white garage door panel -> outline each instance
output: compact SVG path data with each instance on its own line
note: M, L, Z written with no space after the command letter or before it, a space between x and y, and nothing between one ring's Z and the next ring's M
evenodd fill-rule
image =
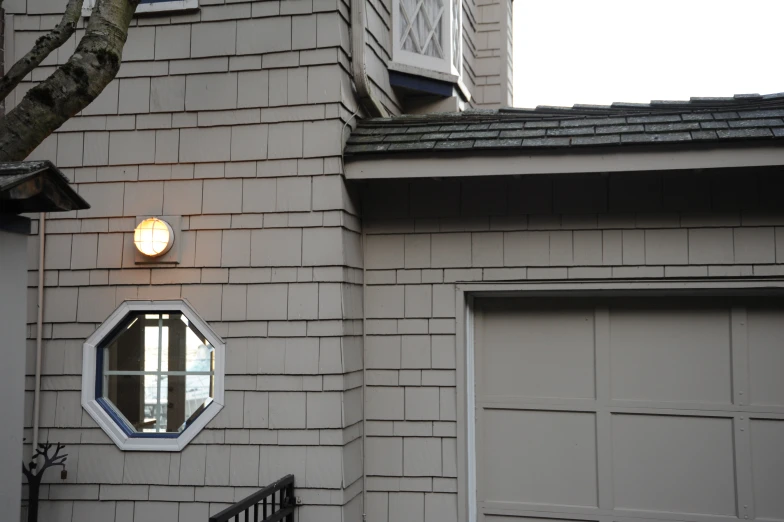
M667 310L633 309L629 310L612 308L610 312L611 377L611 395L613 399L672 402L718 403L729 404L732 399L730 332L730 315L728 310L705 310L683 309Z
M612 452L615 508L678 513L734 515L736 511L733 433L732 420L727 418L651 415L613 414L612 419Z
M597 507L596 427L594 413L539 411L488 410L482 428L485 469L484 482L487 486L488 500L500 502L525 502L558 506L574 506Z
M656 299L479 299L475 301L474 344L476 427L475 435L477 512L479 522L569 522L574 520L604 522L747 522L755 520L784 522L784 306L777 301L729 299Z
M593 340L594 324L593 310L563 310L556 316L551 313L532 311L522 316L512 311L500 309L487 316L486 327L486 342L493 346L485 355L483 378L486 396L512 396L530 398L595 398L594 344ZM522 330L526 336L519 335Z
M752 419L751 424L751 449L755 505L757 519L776 520L784 520L784 421Z

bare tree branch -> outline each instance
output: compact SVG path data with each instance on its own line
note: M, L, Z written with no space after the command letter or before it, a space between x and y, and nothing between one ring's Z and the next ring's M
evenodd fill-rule
M32 472L23 462L23 472L29 483L33 480L35 475Z
M41 456L44 458L43 469L53 466L61 465L64 466L63 462L64 462L68 454L60 455L60 451L66 447L60 443L56 445L54 454L50 457L48 452L54 444L48 443L44 444L39 444L39 449L34 457Z
M99 0L93 10L84 36L68 61L53 72L45 81L28 91L23 100L0 121L0 161L20 161L27 157L44 139L69 119L90 104L115 77L120 67L122 53L131 21L139 0Z
M12 66L4 77L0 81L0 101L5 99L26 75L34 69L55 50L62 46L75 31L81 12L83 0L68 0L65 12L59 24L47 34L37 39L32 49Z
M23 465L23 473L29 481L43 474L45 470L50 467L57 466L65 467L65 462L69 454L60 455L60 451L66 448L64 444L58 443L56 445L48 443L40 443L38 448L34 453L31 458L29 466ZM38 467L38 461L39 457L43 457L43 463ZM55 451L53 455L49 455L50 450L54 445Z

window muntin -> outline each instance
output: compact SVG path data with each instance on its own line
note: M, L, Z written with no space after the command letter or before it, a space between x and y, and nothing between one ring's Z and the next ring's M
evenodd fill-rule
M393 11L393 61L400 64L451 75L460 75L461 65L461 27L462 9L460 0L394 0Z
M121 418L133 434L181 433L214 399L215 349L201 332L181 313L161 313L137 312L127 316L117 335L108 343L100 348L102 363L100 395Z

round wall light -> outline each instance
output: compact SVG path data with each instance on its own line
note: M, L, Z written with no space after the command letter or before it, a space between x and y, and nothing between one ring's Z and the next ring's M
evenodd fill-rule
M138 251L144 255L150 257L158 257L163 255L171 249L174 241L174 233L171 226L167 222L157 218L151 217L144 220L135 227L134 236L134 243Z

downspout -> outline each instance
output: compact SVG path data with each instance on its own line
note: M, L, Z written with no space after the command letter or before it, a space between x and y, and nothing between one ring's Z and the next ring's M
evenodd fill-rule
M367 520L367 460L365 452L366 448L367 421L366 410L367 373L366 364L366 306L366 270L365 266L366 252L366 233L363 225L362 230L362 250L363 254L362 267L363 278L362 283L363 300L362 323L363 327L362 336L362 371L363 375L362 384L362 494L363 508L362 518L363 522Z
M351 28L352 58L351 65L355 88L359 103L371 117L389 117L389 113L383 105L373 96L367 72L365 57L366 16L365 9L366 0L351 0ZM362 233L363 262L362 267L363 278L362 285L363 299L362 322L363 326L362 337L362 372L363 376L362 381L362 518L363 522L367 521L367 462L366 453L367 427L366 406L367 376L365 347L366 343L366 270L364 261L366 257L366 234L363 226ZM346 123L343 128L355 117L359 109L355 113Z
M36 346L34 397L33 414L33 425L32 444L33 454L38 446L39 438L39 418L41 383L42 351L43 304L44 294L44 270L45 248L45 212L40 213L38 236L39 234L39 241L38 280Z
M365 62L366 28L366 21L365 4L367 0L351 0L352 62L352 71L358 100L371 117L388 117L389 113L383 105L373 96Z
M389 113L385 108L372 94L365 59L365 45L366 25L365 0L351 0L352 62L352 71L356 93L360 104L371 117L388 117ZM363 227L362 234L363 264L362 268L363 274L363 313L362 317L363 327L362 338L363 342L362 417L362 520L367 521L367 460L365 455L367 431L366 406L367 377L365 349L366 335L366 315L365 311L366 275L365 263L366 235ZM352 118L356 115L356 111Z

